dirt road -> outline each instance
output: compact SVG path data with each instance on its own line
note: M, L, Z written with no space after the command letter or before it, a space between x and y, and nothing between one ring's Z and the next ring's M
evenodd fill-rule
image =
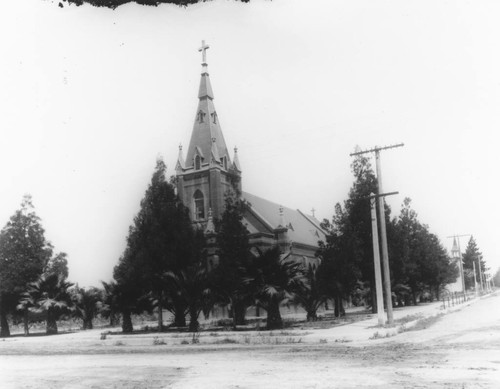
M349 341L338 337L333 329L326 338L317 339L313 330L306 332L297 330L277 333L273 336L258 333L230 338L215 334L203 334L196 344L180 344L193 342L189 335L169 335L159 338L152 334L144 336L110 336L105 340L100 340L98 331L48 337L16 338L0 342L0 388L232 388L492 388L500 388L500 296L492 296L478 301L455 312L446 314L426 329L404 332L392 337L361 341Z

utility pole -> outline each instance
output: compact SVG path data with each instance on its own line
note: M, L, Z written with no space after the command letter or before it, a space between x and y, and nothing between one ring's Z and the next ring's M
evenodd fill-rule
M385 219L385 215L384 200L383 196L379 196L379 208L380 228L382 244L383 274L384 272L384 286L386 297L387 314L388 320L388 325L393 325L392 295L390 279L390 273L388 253L386 228ZM380 151L405 146L401 143L393 145L381 147L375 147L368 150L351 153L350 156L354 156L374 152L376 159L376 165L378 189L378 195L382 194L383 192L380 157Z
M480 282L481 292L484 292L483 285L483 278L481 266L480 260L480 256L478 254L477 259L479 271L479 278Z
M473 236L470 234L463 234L459 235L455 235L446 237L449 238L456 238L458 247L459 255L459 269L462 282L462 290L464 294L466 291L465 284L465 280L463 267L463 263L460 245L460 237L468 237Z
M376 195L372 193L369 196L371 208L372 232L374 263L376 290L377 313L378 321L379 325L385 325L384 312L383 295L382 284L382 280L380 260L380 254L378 232L378 228L376 208L376 198L382 196L386 196L399 193L397 192Z
M476 276L475 262L473 262L473 266L474 280L474 289L476 297L478 297L479 296L477 283Z

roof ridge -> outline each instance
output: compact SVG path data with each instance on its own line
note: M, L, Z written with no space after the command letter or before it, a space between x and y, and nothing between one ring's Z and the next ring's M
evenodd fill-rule
M326 234L326 231L320 226L322 225L317 224L315 220L311 219L310 216L304 213L298 209L296 210L314 226L321 231Z

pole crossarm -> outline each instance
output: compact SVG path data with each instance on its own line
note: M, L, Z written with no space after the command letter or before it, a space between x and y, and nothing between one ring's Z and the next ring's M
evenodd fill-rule
M366 150L362 151L355 152L350 154L350 156L354 156L363 154L368 153L374 152L378 152L382 150L390 149L404 146L404 143L400 143L398 144L392 145L379 147L377 146L371 149Z
M384 197L399 194L399 192L397 191L393 192L389 192L380 194L372 194L369 196L365 197L361 197L360 200L371 199L382 197Z
M473 236L470 234L464 234L460 235L456 235L448 236L445 238L455 238L464 237Z
M375 152L378 191L378 195L371 194L367 198L371 199L371 204L372 212L376 211L375 207L376 199L379 203L379 208L378 206L379 215L382 255L382 263L383 280L385 295L387 314L387 325L392 326L394 322L393 318L392 299L392 294L390 278L389 257L388 253L387 236L385 221L385 216L384 197L387 196L399 193L397 192L383 193L382 180L380 161L380 151L404 146L404 144L402 143L380 147L377 146L371 149L363 151L358 151L350 154L351 157L367 153ZM378 250L375 246L375 241L374 244L374 251ZM375 218L372 217L372 225ZM377 260L374 256L375 263ZM376 230L376 225L374 229Z

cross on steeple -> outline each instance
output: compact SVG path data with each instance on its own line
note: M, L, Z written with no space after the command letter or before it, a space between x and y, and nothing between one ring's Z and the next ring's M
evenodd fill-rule
M198 51L201 52L202 52L202 64L206 65L206 50L210 47L207 43L206 45L204 40L202 40L202 46L200 47Z

